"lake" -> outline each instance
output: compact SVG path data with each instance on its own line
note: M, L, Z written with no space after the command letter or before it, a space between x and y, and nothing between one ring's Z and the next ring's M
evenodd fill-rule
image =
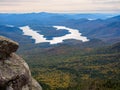
M34 30L32 29L28 26L24 26L19 28L23 31L24 34L23 35L31 36L32 37L30 38L35 40L35 43L42 43L49 42L51 44L56 44L64 42L64 40L72 39L79 40L83 42L86 42L90 40L86 37L81 35L83 34L78 31L80 30L70 28L63 26L54 26L52 27L57 29L55 30L64 30L62 29L67 30L69 31L67 32L71 32L70 33L60 37L53 37L53 39L52 40L48 40L44 37L45 36L37 32L37 30Z

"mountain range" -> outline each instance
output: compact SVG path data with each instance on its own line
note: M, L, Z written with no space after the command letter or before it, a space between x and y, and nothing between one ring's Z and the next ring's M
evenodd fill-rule
M12 37L14 37L13 35L7 35L10 34L14 34L15 36L15 37L19 37L19 35L27 39L29 37L22 34L24 33L19 30L19 27L24 26L30 26L30 28L39 32L43 35L48 39L53 39L51 38L56 37L63 36L69 33L65 30L58 31L53 28L52 26L56 25L70 27L68 28L78 29L81 34L89 38L90 39L98 39L103 41L106 43L111 43L118 42L118 41L120 38L120 16L116 14L64 14L48 13L43 12L39 13L17 14L0 14L0 30L1 30L0 34L4 36L4 35L12 39L17 39ZM10 27L10 25L14 26L15 27ZM31 41L31 43L33 42L35 41ZM26 40L29 41L31 40ZM19 41L18 39L17 41ZM20 41L22 41L21 39Z
M120 65L119 67L120 61L120 15L118 14L66 14L50 13L43 12L39 13L35 13L17 14L0 14L0 35L3 36L7 37L13 40L18 42L20 47L17 53L24 58L29 65L32 72L33 77L42 85L43 90L119 90L120 88ZM78 30L81 34L89 39L89 41L85 42L80 41L82 40L70 39L64 40L64 42L63 43L55 44L51 44L47 42L43 43L38 43L36 44L34 38L33 40L31 36L24 35L23 31L19 28L24 26L28 26L39 34L44 35L42 36L48 40L52 40L55 37L61 37L69 34L70 32L65 29L58 30L53 27L54 26L64 26L73 29Z

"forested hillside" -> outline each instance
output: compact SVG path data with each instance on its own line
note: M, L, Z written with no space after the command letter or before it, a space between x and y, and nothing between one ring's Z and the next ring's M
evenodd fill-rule
M31 68L33 76L37 79L42 86L43 88L43 90L119 90L120 88L120 65L119 67L120 61L120 43L115 44L110 46L99 47L89 47L88 49L88 46L83 48L84 47L69 45L62 45L45 49L42 51L37 51L37 50L26 52L21 54L27 61Z

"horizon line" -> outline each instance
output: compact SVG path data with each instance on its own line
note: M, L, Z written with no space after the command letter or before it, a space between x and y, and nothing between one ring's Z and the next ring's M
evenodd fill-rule
M0 12L0 14L27 14L36 13L34 14L41 13L47 13L60 14L120 14L120 12L54 12L46 11L34 12L30 11L32 12Z

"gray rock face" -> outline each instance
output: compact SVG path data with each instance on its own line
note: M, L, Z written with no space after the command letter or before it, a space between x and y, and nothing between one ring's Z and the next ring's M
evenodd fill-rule
M15 42L4 37L0 36L0 59L5 59L10 56L11 53L15 52L18 48L19 44L18 46L18 43Z
M24 60L14 53L17 49L18 47L18 43L15 42L6 38L2 37L0 37L0 56L1 54L0 63L0 90L42 90L41 86L31 77L31 73L27 64ZM4 60L4 63L1 61ZM5 56L2 56L3 55Z

